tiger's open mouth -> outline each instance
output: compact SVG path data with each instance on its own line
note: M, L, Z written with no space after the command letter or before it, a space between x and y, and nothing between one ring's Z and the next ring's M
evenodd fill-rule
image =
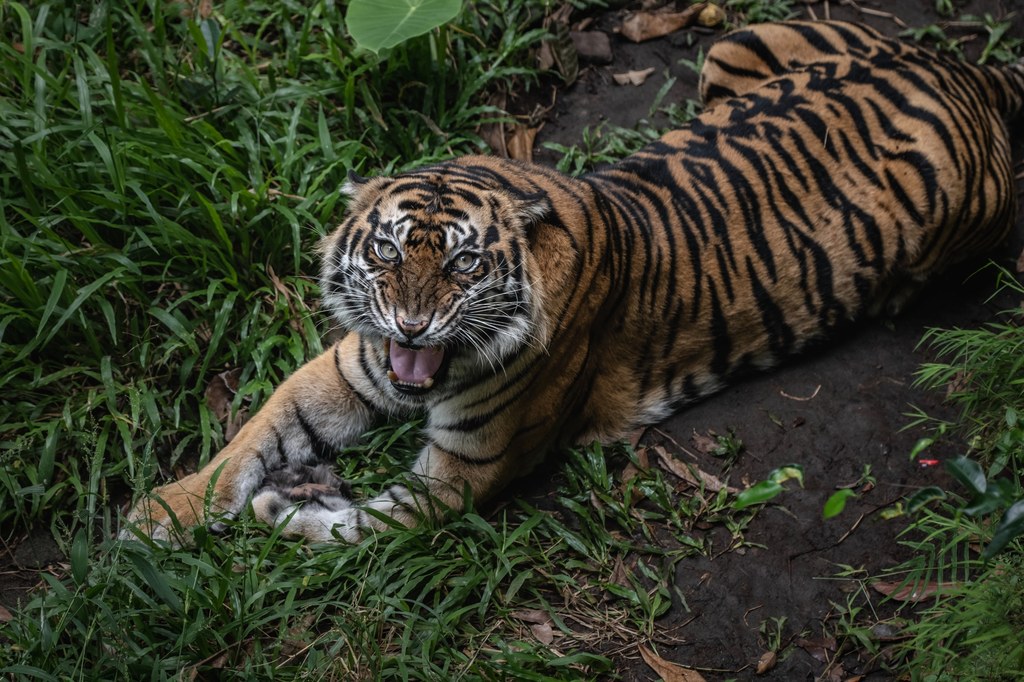
M424 347L414 346L387 339L386 343L389 362L388 378L396 389L409 394L421 394L431 389L439 379L445 364L446 355L444 347Z

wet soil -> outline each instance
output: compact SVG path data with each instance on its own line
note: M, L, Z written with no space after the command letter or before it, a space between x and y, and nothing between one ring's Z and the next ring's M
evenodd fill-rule
M992 269L975 274L977 263L943 277L898 318L864 323L841 339L782 368L742 382L666 421L645 436L645 442L662 443L672 452L688 449L702 468L715 473L722 465L693 445L693 434L734 432L745 448L730 480L760 481L775 467L796 462L804 467L805 487L791 489L757 517L743 535L751 548L680 563L675 579L685 599L658 623L682 642L657 647L663 658L700 670L705 679L830 680L892 678L862 652L853 650L837 654L827 637L835 628L839 609L857 583L836 578L848 566L873 576L907 559L911 552L896 538L907 519L883 520L881 510L925 485L953 487L940 466L923 466L908 456L918 439L931 433L924 427L906 428L916 408L939 418L955 416L938 391L925 391L913 385L915 370L935 356L918 342L927 328L978 327L1019 301L989 298L995 288ZM543 147L543 142L580 143L582 129L605 121L628 128L651 115L652 104L669 75L678 79L661 104L696 97L697 76L680 59L694 60L699 49L706 50L720 32L683 31L636 46L612 34L614 60L610 65L588 67L573 86L560 92L538 136L535 160L552 164L559 156ZM931 1L897 0L890 2L837 3L819 2L799 6L802 17L860 20L890 35L933 24L944 26L951 37L969 36L972 32L943 21ZM822 506L838 486L854 484L868 466L878 482L833 519L822 519ZM1013 36L1024 36L1024 1L957 3L958 15L1011 15ZM756 662L770 646L759 630L783 617L780 661L764 675L755 675ZM619 673L627 680L658 679L637 653L620 659ZM653 67L656 71L641 87L615 85L610 74ZM992 257L1012 267L1021 251L1024 221L1019 219L1014 242ZM940 460L956 455L961 446L952 438L929 449L928 459ZM611 12L597 20L595 28L612 32L621 17ZM967 55L978 54L986 41L979 35L963 44ZM879 613L886 612L879 595L868 594ZM1023 129L1017 136L1017 159L1024 142ZM1018 164L1018 175L1024 193L1024 173Z

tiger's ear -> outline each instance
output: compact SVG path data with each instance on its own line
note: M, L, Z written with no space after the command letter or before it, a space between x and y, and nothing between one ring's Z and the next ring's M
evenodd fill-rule
M369 179L357 174L354 170L350 169L347 174L346 182L341 186L340 191L341 194L350 198L354 198L359 192L361 188L366 186L370 181Z
M346 181L339 190L340 194L348 198L348 211L359 210L379 195L384 188L390 183L390 178L382 176L371 178L366 178L358 174L349 169Z
M540 222L552 211L552 206L548 195L543 192L525 193L515 192L513 196L516 215L528 228Z

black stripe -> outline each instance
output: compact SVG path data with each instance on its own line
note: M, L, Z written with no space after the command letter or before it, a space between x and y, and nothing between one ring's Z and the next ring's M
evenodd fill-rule
M448 456L462 463L478 466L483 466L492 464L497 462L506 456L507 452L507 446L496 454L484 458L475 457L449 450L441 447L435 443L431 443L428 447L432 447L440 453Z
M330 459L335 454L335 448L318 433L309 422L300 407L296 404L295 412L298 423L307 437L311 449L317 457L322 460Z
M385 493L395 506L400 508L408 512L413 513L417 511L413 505L400 499L398 495L394 492L395 488L401 486L391 486ZM408 489L405 490L409 493Z
M337 373L343 384L363 405L366 409L372 413L378 410L371 401L354 387L352 383L346 377L342 369L340 355L340 343L335 345L334 362Z

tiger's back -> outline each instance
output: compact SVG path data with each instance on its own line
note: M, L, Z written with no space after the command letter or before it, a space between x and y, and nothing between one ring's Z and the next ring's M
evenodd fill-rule
M852 321L877 312L894 312L933 275L952 263L984 253L1004 239L1016 214L1016 196L1006 118L1020 112L1024 78L1021 68L979 67L935 55L851 24L794 22L750 27L727 36L709 51L700 86L710 108L693 122L612 167L584 178L602 199L609 233L608 279L626 271L631 296L612 298L624 322L621 333L608 335L599 366L629 357L636 363L626 387L619 377L597 382L593 395L596 433L612 414L633 414L635 424L656 422L687 402L711 393L739 371L769 367ZM620 396L616 405L599 405L609 396Z

